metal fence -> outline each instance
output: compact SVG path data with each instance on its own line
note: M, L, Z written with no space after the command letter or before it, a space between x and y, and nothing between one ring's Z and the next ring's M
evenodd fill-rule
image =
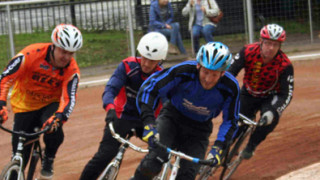
M103 31L112 30L127 30L129 29L146 31L148 24L150 0L78 0L58 1L52 2L49 0L47 2L16 4L9 5L10 15L8 15L8 6L3 5L4 2L0 3L0 35L4 35L9 34L8 29L15 34L24 33L35 33L39 31L47 31L52 29L55 25L62 23L71 23L82 29ZM217 39L222 38L226 35L231 35L239 39L242 44L257 40L259 30L264 24L271 23L277 23L281 25L286 29L288 39L287 44L302 43L319 43L318 35L320 31L320 0L228 0L216 0L220 7L224 13L224 17L218 26L214 34ZM189 33L187 29L188 17L181 16L181 11L187 2L187 0L171 0L175 11L175 21L180 22L181 27L181 31L183 38L189 38ZM126 2L130 2L129 6L132 14L128 14L127 6ZM132 17L132 25L128 24L128 16ZM8 28L9 16L12 23L12 28ZM247 20L252 18L252 22ZM248 12L252 7L252 11Z

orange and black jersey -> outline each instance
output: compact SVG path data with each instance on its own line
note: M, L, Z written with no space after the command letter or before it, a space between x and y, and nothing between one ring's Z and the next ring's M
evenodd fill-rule
M56 113L62 115L62 120L66 121L73 110L75 104L76 94L80 77L80 71L74 58L73 57L67 67L60 69L55 68L49 63L52 43L40 43L34 44L28 46L19 52L10 62L3 73L1 74L0 81L0 102L6 102L9 89L13 84L13 87L10 99L12 108L14 113L28 112L38 110L54 102L60 102L59 107Z
M294 85L294 74L293 65L285 54L280 50L279 51L271 62L263 65L263 62L260 51L260 43L254 43L245 46L235 57L234 61L229 70L235 77L243 67L245 70L243 81L243 85L246 91L253 96L259 98L267 97L271 95L276 95L278 99L277 103L274 105L280 114L290 102L292 98L292 96Z

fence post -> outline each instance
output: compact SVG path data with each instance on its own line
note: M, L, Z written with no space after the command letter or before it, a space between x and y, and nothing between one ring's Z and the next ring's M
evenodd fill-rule
M254 22L253 17L252 4L251 0L247 0L246 2L247 8L248 25L249 37L249 43L253 43L254 41L254 31L253 20Z
M311 43L313 43L313 39L314 41L313 36L313 30L312 15L311 0L308 0L308 5L309 17L310 31L310 35Z
M131 56L135 56L135 47L134 42L133 27L132 19L131 4L130 5L131 1L132 0L127 0L127 5L128 21L129 27L128 27L130 35L130 44L131 52Z
M12 25L11 18L10 5L6 5L7 16L8 22L8 34L9 36L10 50L11 55L10 60L15 54L14 44L13 35Z
M74 0L70 0L70 9L71 17L71 21L74 26L77 26L76 22L75 9Z

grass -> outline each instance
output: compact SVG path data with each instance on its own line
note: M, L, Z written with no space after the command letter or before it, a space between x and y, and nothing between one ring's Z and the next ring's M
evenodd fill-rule
M77 52L76 57L77 62L80 67L84 67L100 65L112 63L117 63L126 57L130 55L129 38L128 33L124 31L114 31L94 32L90 32L82 31L84 42L83 47ZM51 42L51 32L39 32L32 34L18 34L14 36L15 50L16 54L18 52L26 46L30 44L42 42ZM7 64L10 56L8 36L0 36L0 69L4 69ZM142 32L138 31L134 33L136 45L142 34Z
M128 32L115 30L111 31L88 31L82 30L84 41L83 47L81 49L76 55L76 59L80 67L85 67L103 65L113 63L119 63L123 59L130 55L131 55L129 37ZM41 42L51 42L51 32L45 32L38 30L33 34L14 34L15 54L29 44ZM243 45L247 43L246 35L240 32L239 34L219 35L214 36L214 41L220 41L228 45L232 52L238 52ZM0 70L4 69L8 62L10 55L9 40L7 35L0 35ZM283 25L288 34L292 34L292 35L301 33L304 34L309 34L308 26L295 22L288 21ZM143 34L142 31L134 31L135 47ZM191 55L191 43L190 39L184 39L183 42L187 50ZM255 34L255 39L259 40L259 33L258 30ZM204 44L205 42L203 38L201 38L199 43Z

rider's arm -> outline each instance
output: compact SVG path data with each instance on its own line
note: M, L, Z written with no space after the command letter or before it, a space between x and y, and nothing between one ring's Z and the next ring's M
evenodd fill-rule
M238 83L234 77L233 79L233 83L228 83L231 91L227 92L225 91L221 92L223 93L225 98L226 98L225 102L223 106L223 121L221 125L220 126L216 141L214 145L220 147L221 149L225 149L228 142L230 142L234 133L237 129L238 128L237 123L238 118L239 120L240 100L240 89ZM229 76L231 76L230 73Z
M107 113L109 109L114 109L114 100L117 95L118 95L121 89L122 88L123 88L126 82L127 76L126 69L130 69L126 63L123 62L119 64L119 65L111 77L106 86L104 92L102 96L103 103L103 107Z
M280 117L281 114L284 110L289 104L292 98L294 87L294 72L292 64L290 64L285 68L283 72L280 76L279 80L280 84L280 92L275 96L277 96L277 100L273 107L277 112Z
M245 64L245 57L244 53L245 51L245 47L238 53L237 53L233 59L233 61L228 71L233 75L236 77L241 70L244 66Z
M56 117L57 117L64 122L68 119L74 108L76 101L76 95L80 78L80 72L77 66L71 69L74 72L69 72L65 74L65 76L64 80L62 84L62 93L58 110L56 112Z
M167 96L174 87L178 86L178 84L186 78L189 78L189 75L193 75L195 73L189 73L196 70L195 66L190 64L190 62L185 62L184 64L180 64L153 74L153 75L148 78L142 85L139 90L137 98L137 107L143 121L145 125L152 123L154 123L155 118L154 115L154 110L157 106L160 98L167 98Z
M0 77L0 102L1 100L4 104L7 100L7 97L10 86L11 87L15 80L17 78L22 74L23 74L26 67L25 66L25 56L22 54L18 54L10 61L6 68L2 73Z

